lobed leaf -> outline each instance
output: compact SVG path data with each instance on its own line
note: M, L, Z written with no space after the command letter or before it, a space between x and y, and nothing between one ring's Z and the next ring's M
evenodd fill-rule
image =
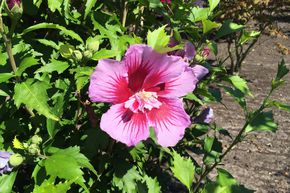
M25 104L27 107L31 109L35 109L38 113L43 115L49 118L57 121L59 118L53 114L52 115L49 105L48 106L47 102L49 99L47 95L46 91L48 88L50 86L43 82L36 81L33 79L29 79L24 82L20 83L17 83L14 88L15 93L13 97L14 99L15 105L19 108L21 104Z

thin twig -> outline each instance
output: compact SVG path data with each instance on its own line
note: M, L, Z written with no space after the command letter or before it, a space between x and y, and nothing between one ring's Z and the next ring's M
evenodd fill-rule
M125 27L126 25L127 16L128 12L127 6L128 2L125 0L124 5L123 13L122 22L122 26Z

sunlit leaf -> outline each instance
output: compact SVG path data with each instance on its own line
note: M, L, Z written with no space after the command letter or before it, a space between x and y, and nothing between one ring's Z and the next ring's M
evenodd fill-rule
M15 90L14 98L16 106L19 108L21 104L25 104L28 108L33 109L35 109L38 113L42 114L48 118L55 120L60 120L56 116L52 114L50 108L47 103L48 99L49 101L46 90L48 89L49 85L43 82L36 81L33 79L29 79L26 81L21 83L17 83L15 86L14 90Z
M185 158L181 156L176 152L174 150L173 155L173 165L174 166L170 167L173 173L174 177L175 177L181 182L190 190L191 186L192 182L193 183L195 171L195 167L191 159L189 158Z

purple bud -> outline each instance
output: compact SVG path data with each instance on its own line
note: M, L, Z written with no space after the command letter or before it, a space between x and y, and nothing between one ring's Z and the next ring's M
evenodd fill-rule
M199 116L195 118L194 122L199 123L206 123L208 124L212 122L214 118L214 116L212 108L211 108L207 107L209 108L204 109L200 114Z
M190 60L194 58L196 53L195 48L195 46L190 42L186 42L184 46L184 49L175 50L175 51L168 52L168 55L180 56L180 57ZM169 47L173 47L179 45L180 42L174 39L176 38L172 37L171 36L170 41L168 45Z
M10 10L17 4L19 7L21 3L21 0L6 0L6 2L8 6L8 7Z
M205 0L197 0L194 4L197 6L202 8L204 6Z
M185 55L183 56L189 60L191 60L195 57L196 53L195 46L190 42L186 42L185 46L184 47Z
M1 151L0 152L0 174L4 174L3 173L12 171L12 167L9 166L9 159L11 155L9 152Z

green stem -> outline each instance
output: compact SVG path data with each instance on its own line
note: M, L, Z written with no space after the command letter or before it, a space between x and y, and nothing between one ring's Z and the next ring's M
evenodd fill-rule
M0 32L2 36L6 49L11 66L14 73L16 75L17 67L12 50L12 46L11 39L5 34L3 22L2 18L2 14L0 13ZM31 110L26 107L25 106L26 111L32 116L30 117L34 117L35 115ZM21 81L20 77L16 76L16 81L18 82ZM2 2L0 11L2 10L2 7L4 0Z
M254 112L252 117L248 119L231 144L226 150L219 158L219 160L215 162L212 166L208 168L202 173L193 190L193 193L197 193L198 190L201 185L201 183L208 174L219 164L222 160L241 140L244 136L243 135L246 129L251 122L256 118L258 114L266 108L266 104L273 91L273 88L271 88L271 90L263 101L259 109Z
M124 5L123 13L122 22L122 26L125 27L126 25L127 16L128 12L127 6L128 2L125 0Z

